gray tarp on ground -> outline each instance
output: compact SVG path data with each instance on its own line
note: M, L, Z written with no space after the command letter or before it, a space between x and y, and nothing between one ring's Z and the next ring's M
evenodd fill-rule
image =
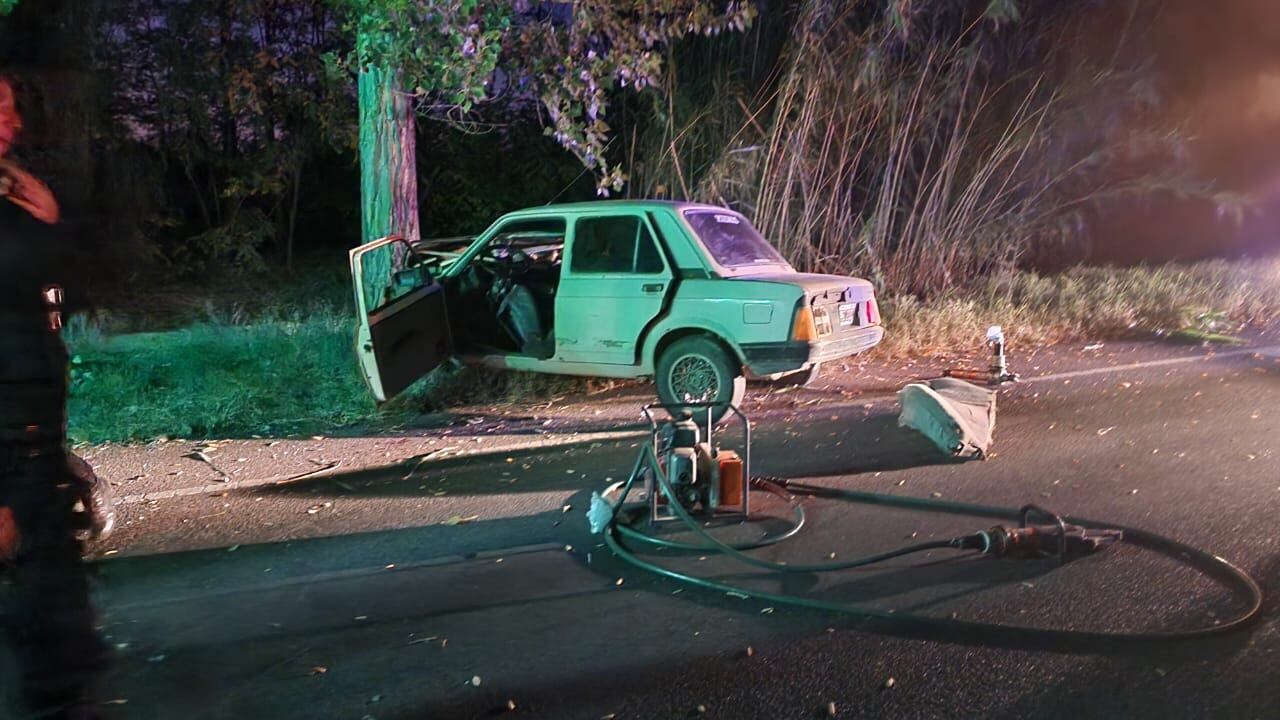
M901 408L898 425L914 429L923 434L946 454L961 458L969 459L985 457L992 440L996 411L996 392L955 378L943 377L907 385L899 393Z

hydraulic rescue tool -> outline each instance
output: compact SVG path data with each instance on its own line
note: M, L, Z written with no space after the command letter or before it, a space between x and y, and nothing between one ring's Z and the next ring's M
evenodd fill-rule
M855 491L779 479L751 477L751 423L737 406L727 408L741 425L740 443L736 449L719 448L714 426L697 424L687 412L664 422L655 420L650 405L643 410L650 424L650 442L643 444L628 478L593 496L587 515L593 533L601 533L613 553L628 563L661 576L740 597L844 614L872 628L890 632L929 632L957 639L965 637L1014 643L1047 643L1059 649L1089 651L1119 642L1143 642L1194 639L1236 630L1258 618L1262 603L1261 589L1249 575L1219 557L1179 542L1138 529L1055 514L1034 504L1012 509ZM1154 551L1214 578L1249 600L1237 616L1197 629L1140 633L1038 628L894 612L785 593L765 591L680 571L638 555L633 546L707 554L716 552L746 565L781 573L813 573L861 567L914 553L935 550L973 551L995 557L1050 558L1060 564L1075 556L1094 553L1121 542ZM768 561L745 552L793 538L805 524L805 511L797 495L924 511L992 518L1008 523L970 534L928 541L873 555L822 563L788 563ZM716 529L766 519L751 513L750 491L764 491L784 501L793 518L788 528L750 541L731 543L717 537ZM696 538L682 541L657 530L678 521ZM1000 355L991 370L992 378L1008 377L1000 339L993 345ZM627 503L631 490L643 487L643 501Z

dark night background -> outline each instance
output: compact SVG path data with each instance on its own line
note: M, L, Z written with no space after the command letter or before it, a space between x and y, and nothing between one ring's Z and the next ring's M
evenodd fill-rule
M52 183L86 254L92 254L97 297L110 298L111 286L129 278L163 282L281 271L288 262L330 264L358 240L358 175L353 141L354 97L324 71L322 54L342 49L351 40L324 2L240 3L233 0L53 0L23 3L0 23L0 68L18 78L28 129L19 157ZM1144 0L1134 3L1080 2L1063 11L1074 29L1059 36L1056 52L1143 68L1144 74L1129 92L1151 94L1144 116L1110 116L1108 96L1090 99L1099 112L1082 114L1085 123L1154 122L1182 133L1174 163L1215 194L1212 198L1168 191L1128 194L1088 209L1066 249L1026 256L1049 269L1077 260L1128 263L1266 251L1275 248L1280 202L1280 15L1267 0ZM437 119L418 121L419 176L424 235L475 232L503 211L533 204L592 197L592 179L543 132L535 104L517 97L481 108L475 120L498 128L468 135ZM643 102L622 98L612 122L621 141L613 150L623 162L652 153L634 142L655 119ZM790 3L766 3L753 38L776 38L788 31ZM637 166L630 192L644 195L659 185ZM1008 33L1029 32L1039 7L1031 3ZM778 51L757 39L755 64ZM672 76L689 76L687 64Z

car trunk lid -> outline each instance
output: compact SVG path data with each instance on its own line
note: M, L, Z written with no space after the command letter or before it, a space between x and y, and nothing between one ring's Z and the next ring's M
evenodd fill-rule
M803 289L813 315L819 342L839 340L854 333L861 328L880 324L880 314L871 283L863 279L845 276L799 273L773 273L750 276L750 280L783 283L798 286Z

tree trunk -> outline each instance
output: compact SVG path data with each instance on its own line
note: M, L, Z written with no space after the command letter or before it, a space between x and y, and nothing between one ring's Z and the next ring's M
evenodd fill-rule
M291 201L287 217L286 256L286 269L291 272L293 270L294 242L302 173L303 160L299 157L294 160L292 179Z
M398 89L398 72L370 66L360 73L358 82L359 98L359 140L361 171L362 241L367 242L396 233L411 242L420 239L415 150L415 127L413 110L406 95ZM403 260L403 253L396 251L397 265Z

